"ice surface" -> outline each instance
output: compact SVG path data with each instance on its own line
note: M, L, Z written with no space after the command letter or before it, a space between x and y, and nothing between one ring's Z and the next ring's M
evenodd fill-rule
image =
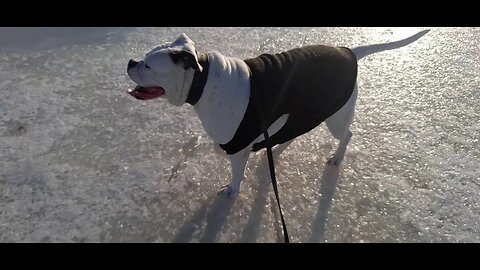
M229 162L215 152L191 106L174 107L162 100L146 102L132 99L125 91L133 85L126 75L127 59L141 57L156 44L171 41L184 31L195 41L199 50L217 50L226 55L247 58L266 52L277 52L305 44L321 44L352 46L389 41L406 37L424 29L416 28L84 28L0 28L0 215L0 242L282 242L280 225L263 152L252 155L247 166L246 178L235 201L216 196L216 190L230 180ZM360 89L351 141L343 164L339 168L325 167L324 162L337 143L322 126L299 138L286 150L277 167L280 194L292 242L480 242L480 121L479 87L480 83L480 28L435 28L425 36L407 47L370 56L360 61L358 85Z

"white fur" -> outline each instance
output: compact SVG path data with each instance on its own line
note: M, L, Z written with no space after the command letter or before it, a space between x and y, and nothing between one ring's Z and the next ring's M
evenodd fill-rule
M232 139L243 117L249 102L250 90L250 82L248 66L242 59L224 56L217 52L209 53L210 71L202 96L194 106L196 112L201 121L203 126L207 133L213 140L217 151L219 151L218 144L224 144ZM168 101L175 105L181 105L185 103L194 73L192 69L184 70L181 66L172 62L168 55L171 50L180 50L195 51L194 42L183 33L176 41L158 46L146 55L144 62L151 66L151 70L147 70L141 65L133 71L129 71L129 75L135 82L144 87L152 86L159 86L164 87ZM340 165L344 157L346 149L352 135L349 128L353 120L356 100L358 95L358 88L356 84L353 93L345 105L333 115L326 119L325 123L334 138L340 140L337 149L328 159L327 163L336 166ZM253 144L264 139L262 134L246 148L233 155L229 155L232 168L232 177L230 183L222 187L218 193L232 196L239 191L240 184L244 177L244 170ZM357 47L352 49L358 60L373 53L397 48L408 45L418 39L430 30L426 30L403 40L389 43ZM278 132L286 122L289 114L280 116L267 130L270 136ZM293 140L277 146L274 150L276 159Z
M250 92L249 69L245 62L239 58L226 57L217 52L209 53L209 75L202 95L198 101L194 106L195 111L200 119L205 130L215 143L224 144L230 141L233 137L243 117L249 102Z

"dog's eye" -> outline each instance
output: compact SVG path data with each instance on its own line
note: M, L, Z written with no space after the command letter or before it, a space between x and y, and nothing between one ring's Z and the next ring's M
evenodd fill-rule
M152 68L148 65L146 64L145 64L145 67L148 69Z

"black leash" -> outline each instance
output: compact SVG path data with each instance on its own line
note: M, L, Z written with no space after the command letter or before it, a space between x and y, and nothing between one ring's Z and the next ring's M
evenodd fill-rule
M282 224L284 237L284 243L290 243L286 225L284 219L279 197L278 193L277 184L273 159L272 148L271 142L267 130L267 126L266 115L262 107L260 101L257 96L257 106L261 119L262 126L263 132L265 138L265 142L267 150L267 156L269 165L269 169L272 183L278 207L280 214ZM286 85L281 90L279 97L283 98L283 94L285 93ZM270 108L270 111L274 111L278 105L278 103L276 103L273 108ZM290 73L286 81L289 82L291 77L293 73ZM297 68L295 65L293 69ZM270 117L271 113L268 114Z
M198 59L200 64L203 68L203 71L195 71L194 77L192 83L186 102L194 106L200 98L203 92L204 87L208 78L209 64L209 59L207 53L198 53ZM283 228L284 240L285 243L290 243L289 238L279 198L277 184L273 159L272 148L265 121L262 121L263 125L263 134L264 134L267 151L267 156L269 165L269 169L272 183L280 214L282 224ZM257 100L257 103L260 114L261 117L265 117L260 104L259 100ZM262 119L265 120L266 118Z
M264 135L267 148L267 155L269 166L269 168L272 184L274 191L276 199L280 214L283 230L284 238L284 242L286 243L290 243L286 225L284 219L278 193L276 177L275 176L275 170L274 166L273 157L270 141L270 139L268 133L266 129L264 129Z
M268 125L266 120L268 119L266 116L265 112L262 107L261 103L258 96L257 96L256 100L257 104L257 110L258 108L261 120L263 132L265 138L265 142L267 150L267 156L269 165L269 169L272 183L278 207L280 214L282 224L284 237L284 242L289 244L289 238L285 221L284 219L282 210L278 193L277 183L275 174L275 170L273 158L271 141L267 131ZM274 111L277 105L276 103L270 111ZM284 93L286 88L284 87L281 91L281 93ZM290 75L287 81L290 81ZM268 116L272 115L269 112ZM252 77L251 75L251 80L253 80ZM283 95L278 95L281 97Z

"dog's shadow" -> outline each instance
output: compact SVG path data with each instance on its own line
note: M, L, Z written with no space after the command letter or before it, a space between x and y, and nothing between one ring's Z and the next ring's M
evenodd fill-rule
M239 243L240 242L248 243L257 241L260 231L261 223L264 214L266 210L267 201L269 198L269 191L272 190L271 181L268 165L266 157L261 157L256 169L255 174L255 180L258 186L256 188L257 192L254 200L252 204L252 209L249 215L249 218L246 225L243 229L241 239L239 239ZM274 228L277 232L278 237L278 225Z
M198 228L202 226L203 221L206 221L206 227L203 235L199 238L199 242L208 243L216 242L219 233L235 202L235 198L231 199L222 196L214 195L211 198L203 202L199 210L188 220L182 226L173 239L172 242L181 243L191 242Z
M205 230L199 240L199 242L214 242L216 241L226 219L231 211L236 199L229 199L222 196L212 195L215 196L203 202L201 206L192 217L185 222L171 241L180 243L191 242L195 235L199 233L198 228L202 226L206 226ZM252 205L252 209L249 214L249 218L245 227L243 228L241 237L237 242L255 242L258 237L262 219L266 206L268 198L268 193L271 189L270 177L266 161L261 159L258 164L255 173L255 179L256 186L252 187L257 191L255 198Z
M307 242L323 242L325 239L325 230L327 218L331 205L333 197L337 188L340 170L341 166L332 166L325 164L321 180L321 184L319 190L320 201L317 210L316 216L311 225L311 235Z
M187 220L179 230L171 242L191 242L195 235L199 233L198 230L206 222L206 227L201 237L199 237L199 242L216 242L219 234L226 219L231 211L236 199L229 199L222 196L212 195L215 196L203 202L201 206L191 218ZM258 187L253 187L257 192L254 199L247 223L243 229L241 236L238 242L249 243L258 241L263 218L265 213L268 208L267 205L276 206L272 196L268 195L271 190L271 182L266 159L261 158L257 166L255 173L255 181ZM324 168L319 189L320 200L316 216L312 223L311 235L307 242L323 242L325 237L325 229L327 217L338 182L340 167L325 165ZM281 228L277 222L274 222L275 226L274 230L276 234L277 242L283 242ZM274 212L274 217L278 219L278 214ZM273 207L271 211L278 211Z
M259 181L258 191L254 200L251 212L247 224L244 228L240 242L256 242L259 235L263 215L267 208L267 202L270 197L270 207L274 215L274 218L279 219L278 211L276 208L276 202L273 195L269 196L269 191L272 190L270 177L267 164L266 161L261 162L257 168L256 176ZM327 218L336 189L338 184L339 174L341 166L332 166L325 164L322 176L320 180L319 195L320 199L316 215L311 225L311 237L305 242L323 242L325 237L325 230ZM275 220L275 233L277 242L283 242L283 233L279 223Z

